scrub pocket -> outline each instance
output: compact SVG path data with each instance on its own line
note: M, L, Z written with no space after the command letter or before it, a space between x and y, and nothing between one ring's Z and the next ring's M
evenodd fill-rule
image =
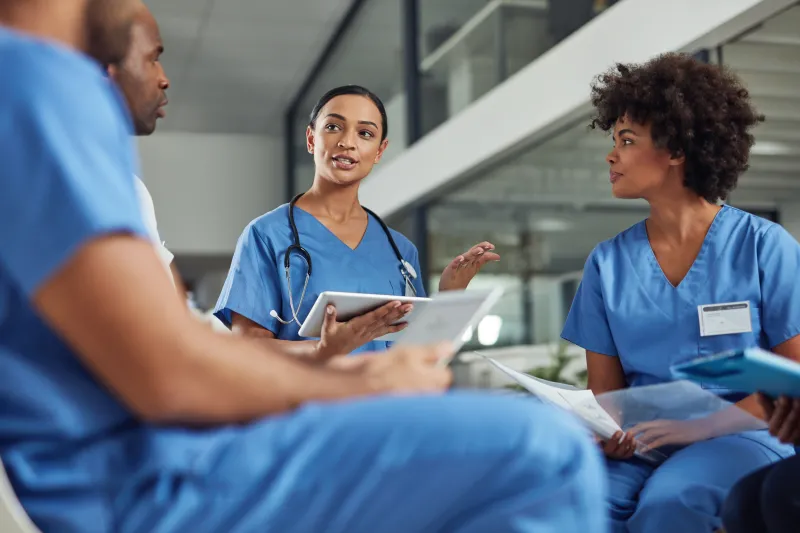
M710 355L731 350L740 349L758 346L761 335L761 329L760 308L751 305L751 317L752 331L743 333L728 334L700 337L699 340L699 355L702 356Z
M761 315L760 308L754 306L751 301L751 316L752 332L719 335L699 337L698 355L702 357L716 354L728 351L759 346L759 341L761 337ZM728 390L717 385L700 383L703 388L713 392L725 392Z

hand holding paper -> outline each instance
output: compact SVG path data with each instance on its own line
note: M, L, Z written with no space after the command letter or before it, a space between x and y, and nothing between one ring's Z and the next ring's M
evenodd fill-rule
M657 448L669 445L686 445L708 439L714 436L710 429L710 424L703 419L693 420L671 420L661 419L634 425L629 431L639 441L652 448Z

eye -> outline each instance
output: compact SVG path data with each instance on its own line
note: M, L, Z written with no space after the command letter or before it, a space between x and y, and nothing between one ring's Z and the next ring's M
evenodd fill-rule
M368 130L364 130L360 133L366 138L373 138L374 136L372 132Z
M626 145L633 144L633 142L631 139L627 139L627 138L621 140L622 145Z
M336 124L331 123L326 125L325 128L326 131L337 131L339 128L340 127Z

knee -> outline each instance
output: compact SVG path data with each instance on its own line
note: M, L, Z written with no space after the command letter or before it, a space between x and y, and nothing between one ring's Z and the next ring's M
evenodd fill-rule
M633 532L660 531L655 525L661 524L665 531L697 530L697 524L706 524L710 531L719 526L719 504L714 504L714 500L708 492L709 488L705 486L688 484L684 486L673 486L670 490L648 491L642 494L635 511L629 522L629 530Z
M531 466L537 465L538 475L544 474L565 483L584 484L592 490L603 491L598 497L605 497L605 476L602 458L588 431L571 417L556 408L533 402L525 402L523 408L511 422L523 424L527 429L524 433L521 448L514 453L522 453L524 463ZM543 473L542 468L548 471Z
M768 523L775 519L792 515L792 510L798 508L798 499L797 494L800 487L800 478L797 471L792 471L786 462L776 464L765 478L760 496L760 505L763 517Z
M760 510L759 502L760 500L760 489L746 478L734 486L729 493L721 509L721 517L726 533L744 533L751 530L749 525L759 520Z

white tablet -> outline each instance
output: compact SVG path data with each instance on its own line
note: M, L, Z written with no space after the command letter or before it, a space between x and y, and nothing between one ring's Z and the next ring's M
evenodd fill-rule
M408 327L399 333L395 345L427 345L442 342L452 342L454 355L463 346L466 333L471 329L475 329L483 318L488 314L504 293L502 287L492 290L452 291L438 293L422 308L416 312Z
M430 300L429 298L371 294L353 293L327 291L320 294L299 331L300 337L313 338L320 338L326 309L330 303L336 308L338 321L346 321L374 310L391 302L398 301L404 303L412 303L414 307L410 314L403 318L400 322L410 322ZM385 335L377 340L392 341L399 333Z

